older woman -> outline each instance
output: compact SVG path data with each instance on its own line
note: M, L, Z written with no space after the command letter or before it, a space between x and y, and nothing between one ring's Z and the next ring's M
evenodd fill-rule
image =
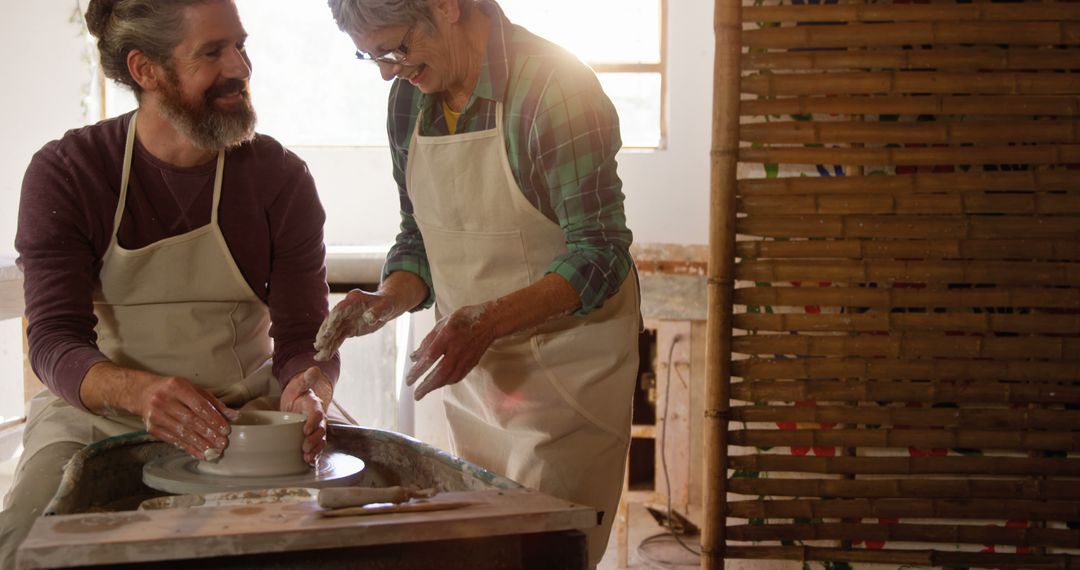
M346 337L367 334L406 311L435 306L438 322L412 356L414 363L406 379L410 385L427 373L414 394L417 400L436 388L447 387L444 400L453 444L458 455L548 493L604 511L603 525L589 535L593 563L603 554L621 487L629 435L631 402L637 371L638 296L615 156L621 145L616 112L592 71L564 50L511 23L492 0L329 0L335 20L357 46L357 57L374 63L385 80L396 79L390 93L388 130L401 203L402 227L386 263L378 292L353 291L334 310L321 329L317 346L328 358Z

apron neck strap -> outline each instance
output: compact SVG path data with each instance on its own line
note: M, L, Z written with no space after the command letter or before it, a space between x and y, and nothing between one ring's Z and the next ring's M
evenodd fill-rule
M225 151L221 150L218 154L215 173L215 177L211 215L211 225L218 226L218 214L221 192L225 159Z
M127 133L122 170L122 177L118 204L114 216L113 233L114 239L118 232L123 213L125 208L135 141L138 110L132 114ZM220 150L217 156L211 215L211 223L216 226L218 221L218 212L220 200L225 158L225 150Z
M496 130L501 133L503 132L503 101L496 101L496 109L495 113L496 117ZM418 113L414 126L413 133L413 137L416 138L420 136L420 126L423 120L424 112L422 109ZM461 134L460 129L459 128L457 134Z
M118 205L114 214L113 235L114 239L118 232L120 223L126 202L127 192L129 184L131 167L136 131L136 125L139 111L135 111L132 115L128 126L122 170L122 175Z

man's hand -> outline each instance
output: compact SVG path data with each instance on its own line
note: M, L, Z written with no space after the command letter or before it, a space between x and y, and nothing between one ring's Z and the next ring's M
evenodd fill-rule
M317 457L326 448L326 426L324 409L332 399L332 383L318 367L311 367L291 378L283 391L280 401L280 410L285 412L304 413L307 417L304 426L305 437L302 450L306 462L313 465Z
M415 390L414 397L418 401L431 391L461 381L479 362L496 337L494 322L484 316L491 304L462 307L438 322L410 358L414 363L406 377L406 383L411 386L434 365L438 363L428 376Z
M232 431L227 418L236 419L238 412L229 408L207 391L180 377L155 377L137 394L134 412L141 416L149 433L159 439L183 449L194 458L205 460L209 451L212 459L228 446L228 435Z
M399 310L392 297L384 293L371 293L355 288L340 302L335 306L321 326L314 345L317 352L315 359L319 361L329 361L347 338L369 334L377 330L403 312Z

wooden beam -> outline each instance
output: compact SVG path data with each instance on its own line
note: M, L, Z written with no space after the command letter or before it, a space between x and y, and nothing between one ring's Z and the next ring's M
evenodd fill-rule
M726 542L727 438L733 305L738 151L740 93L733 87L740 84L742 43L741 0L715 0L714 24L716 40L714 62L709 243L708 288L706 387L703 430L705 492L704 496L705 518L701 547L701 567L705 570L723 570Z

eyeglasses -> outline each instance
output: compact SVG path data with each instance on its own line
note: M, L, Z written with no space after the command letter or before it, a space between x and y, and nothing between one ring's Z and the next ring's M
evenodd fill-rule
M377 64L400 65L405 65L409 50L409 46L407 45L416 26L415 22L405 33L398 47L380 56L374 56L360 50L355 51L355 55L358 60L369 61Z

